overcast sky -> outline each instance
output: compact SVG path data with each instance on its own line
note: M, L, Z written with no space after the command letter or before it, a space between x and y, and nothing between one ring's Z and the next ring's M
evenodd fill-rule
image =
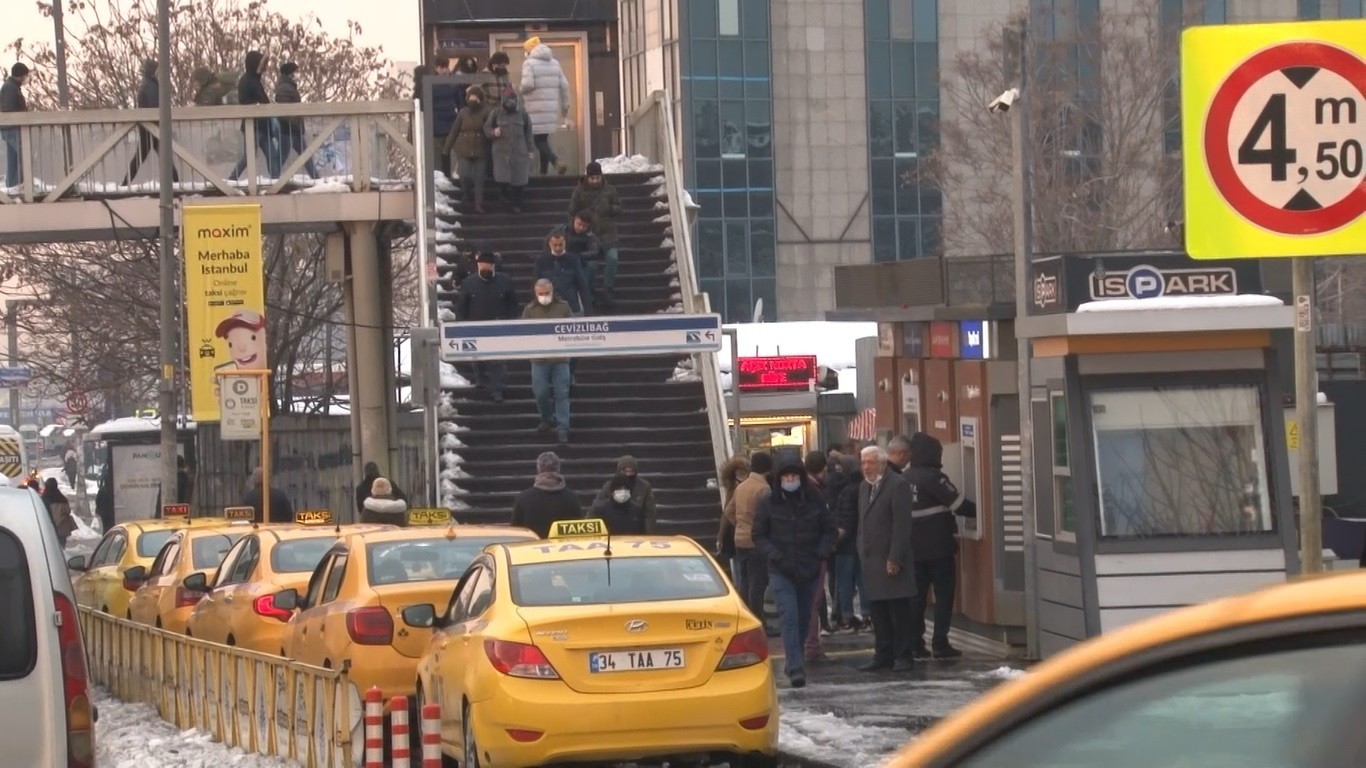
M397 62L413 62L419 59L418 0L269 0L268 7L288 17L299 18L312 14L318 16L328 29L344 32L346 20L359 21L363 31L361 43L382 46L388 57ZM4 18L0 26L0 35L5 45L17 38L51 41L53 37L52 21L42 16L33 0L0 0L4 7ZM71 18L68 14L68 35L79 34L80 30L70 27ZM6 71L11 62L4 62Z

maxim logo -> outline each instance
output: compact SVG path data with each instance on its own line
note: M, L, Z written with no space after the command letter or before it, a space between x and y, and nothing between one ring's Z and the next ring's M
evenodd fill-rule
M1231 267L1162 270L1148 265L1138 265L1123 273L1109 274L1099 270L1090 276L1090 295L1093 300L1124 299L1147 299L1170 296L1237 295L1237 275Z
M1059 301L1058 286L1058 280L1055 275L1036 275L1033 285L1033 298L1035 306L1041 309L1051 307Z

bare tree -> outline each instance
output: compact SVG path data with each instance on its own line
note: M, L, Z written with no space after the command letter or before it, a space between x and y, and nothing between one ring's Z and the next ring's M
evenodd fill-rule
M20 321L30 343L27 357L42 392L59 398L74 390L94 394L94 413L112 417L153 401L159 349L158 279L159 255L155 239L13 248L0 259L40 300L23 308ZM380 49L357 44L358 25L351 23L345 36L329 34L314 16L293 20L269 9L268 0L182 0L173 6L172 73L176 104L190 103L193 71L201 66L216 74L239 74L248 49L266 50L276 62L291 60L299 64L299 86L307 102L401 98L411 88ZM267 318L272 362L278 373L274 395L277 407L289 408L295 397L295 378L316 370L325 356L323 339L346 337L331 327L340 322L341 289L326 279L320 235L291 235L266 239ZM156 0L67 0L68 57L71 103L74 108L122 108L133 106L142 60L155 57ZM55 55L50 45L17 39L7 47L21 58L37 65L27 93L33 109L55 109ZM396 315L406 323L414 298L412 239L393 243ZM50 14L51 3L38 0L39 9Z

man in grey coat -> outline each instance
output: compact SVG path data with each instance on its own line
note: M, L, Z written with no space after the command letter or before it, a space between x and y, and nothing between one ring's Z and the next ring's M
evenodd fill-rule
M494 180L501 185L504 200L509 203L514 213L522 213L522 191L529 181L530 159L534 151L531 119L514 91L509 87L501 93L499 103L490 110L484 126L485 135L492 141L492 163Z
M911 600L917 593L912 556L912 488L904 478L889 469L887 452L880 447L870 446L861 452L861 467L864 479L860 487L858 502L859 523L857 545L875 636L875 651L873 659L858 669L869 672L889 669L894 672L905 672L914 669Z

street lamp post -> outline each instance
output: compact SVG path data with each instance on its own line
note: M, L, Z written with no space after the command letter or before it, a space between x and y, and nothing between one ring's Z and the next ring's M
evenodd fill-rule
M159 136L160 280L160 354L161 370L159 393L162 504L177 503L177 437L176 372L180 362L177 354L176 267L173 175L172 98L172 70L170 38L170 0L157 0L157 43L160 87L159 92Z

